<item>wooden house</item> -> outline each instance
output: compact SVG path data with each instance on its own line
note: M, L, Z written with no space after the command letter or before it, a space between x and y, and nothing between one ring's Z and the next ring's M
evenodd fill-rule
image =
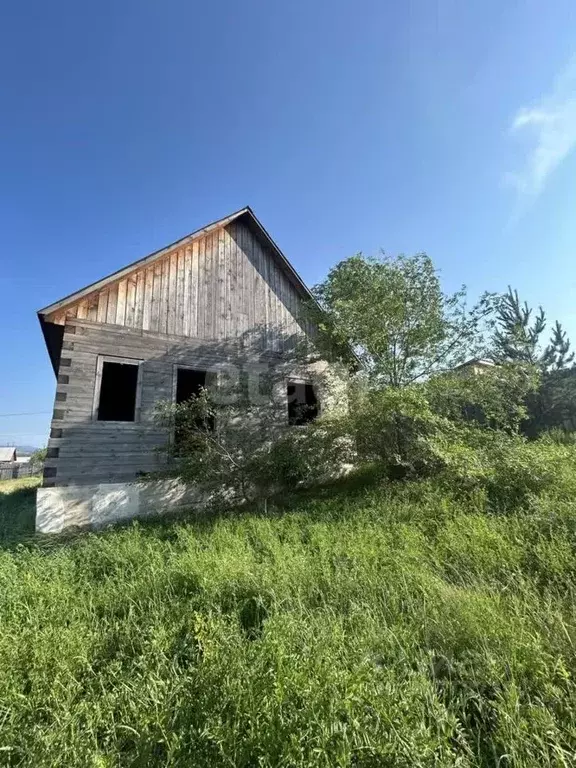
M15 447L0 446L0 465L6 465L14 463L17 461L17 452Z
M454 367L452 370L459 375L464 376L474 376L483 374L493 369L495 365L494 362L488 359L476 358L472 358Z
M317 391L313 376L326 365L294 366L289 361L295 338L309 337L313 330L302 319L302 302L311 299L311 293L248 206L211 224L146 257L38 311L39 319L57 382L53 415L42 489L38 490L36 526L40 531L57 531L72 525L90 525L187 503L186 489L172 483L140 483L142 475L161 468L164 457L161 449L171 437L153 416L158 401L185 399L207 381L207 374L228 367L260 371L271 367L280 372L276 385L280 407L274 417L289 421L291 402L315 402L317 411L330 405L330 394Z

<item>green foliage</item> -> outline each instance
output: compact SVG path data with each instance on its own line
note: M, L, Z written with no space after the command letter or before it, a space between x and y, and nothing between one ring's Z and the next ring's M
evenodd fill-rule
M338 418L323 417L304 427L294 427L283 430L278 437L267 445L264 454L259 456L259 463L253 472L262 496L276 495L300 487L323 483L339 474L357 458L351 437L346 428L345 420Z
M493 358L501 364L520 362L534 366L540 373L541 380L538 389L526 399L527 415L523 430L530 437L535 437L550 428L559 427L568 430L576 430L576 369L574 365L574 353L570 351L571 344L560 323L556 321L548 344L543 348L540 339L546 328L546 318L541 306L537 315L532 320L532 310L527 303L521 304L517 292L510 288L498 303L496 329L493 336Z
M528 415L526 403L528 397L536 393L540 380L537 369L532 365L520 363L504 363L475 375L465 375L455 372L431 378L425 385L426 392L431 409L436 413L442 415L455 422L473 421L494 429L502 429L508 432L517 432Z
M360 462L376 462L381 465L385 474L394 479L427 474L439 467L429 438L446 426L446 420L436 415L431 409L423 388L413 385L402 389L390 388L379 390L369 390L359 394L352 405L348 419L349 429L354 441Z
M30 457L30 463L33 464L39 465L43 464L46 459L47 453L47 449L48 448L44 447L33 452Z
M531 365L539 365L541 354L539 348L540 338L546 326L546 316L541 306L532 320L533 311L526 302L521 303L517 292L509 286L507 293L500 297L497 307L497 317L496 326L493 336L494 358L498 363L511 362L520 362Z
M502 431L480 429L476 427L458 430L460 434L435 436L433 443L438 458L442 460L443 466L440 478L447 488L481 492L496 511L503 511L525 507L539 494L553 493L556 498L570 499L576 496L576 452L573 448L547 441L528 441L520 435L509 435Z
M576 498L576 451L551 440L531 442L517 432L523 413L522 402L528 384L532 387L531 368L512 366L509 371L504 369L468 378L445 376L419 386L365 392L353 405L348 422L360 463L374 463L390 480L433 476L450 492L474 493L487 500L494 509L501 511L528 505L534 496L554 490L558 498ZM473 405L476 410L471 419L469 410Z
M549 343L542 356L542 364L545 370L549 372L566 370L565 369L574 362L575 355L574 352L570 352L571 344L559 321L556 320Z
M538 497L530 514L509 508L507 517L492 515L479 494L456 497L435 481L355 488L351 479L319 495L310 495L278 514L243 514L211 520L148 523L75 538L67 543L39 538L29 545L0 550L0 763L9 766L179 766L217 767L436 766L569 766L575 752L576 661L573 649L573 619L576 602L576 506L573 499Z
M369 258L358 255L341 262L331 269L325 281L313 288L320 307L311 307L310 312L318 330L317 344L329 355L347 359L352 362L351 351L355 352L373 381L381 385L404 386L440 370L446 370L479 351L483 342L482 333L492 314L494 297L487 294L471 309L467 309L465 289L448 296L442 291L438 274L430 258L425 253L412 256Z
M568 432L576 430L576 367L552 370L543 374L540 388L528 399L528 411L529 419L524 427L529 437L535 437L553 428L558 428Z
M327 416L304 426L287 426L284 413L279 413L273 398L272 384L266 401L254 405L244 388L231 387L225 392L222 386L212 395L207 389L182 404L161 403L158 409L159 421L174 425L177 440L171 447L173 463L168 472L199 489L215 508L237 503L262 501L300 486L321 482L338 474L353 457L350 439L341 420Z
M550 442L562 445L576 445L576 431L568 431L558 427L553 427L543 433L541 437L541 442Z

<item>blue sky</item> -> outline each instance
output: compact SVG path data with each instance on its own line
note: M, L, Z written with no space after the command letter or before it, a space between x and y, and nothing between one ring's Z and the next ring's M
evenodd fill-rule
M576 85L576 7L572 0L483 0L327 1L216 0L210 3L146 0L86 4L63 0L4 3L0 47L0 301L3 328L0 358L0 413L46 412L32 416L0 416L0 443L45 443L56 387L34 311L216 218L249 203L309 285L321 279L332 264L354 253L427 251L440 267L447 290L466 282L472 295L513 285L530 303L543 305L551 319L560 318L576 341Z

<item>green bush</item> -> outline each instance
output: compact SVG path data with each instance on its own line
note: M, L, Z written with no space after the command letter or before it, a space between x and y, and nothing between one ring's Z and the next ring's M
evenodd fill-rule
M471 427L459 429L456 434L434 438L433 442L437 453L444 465L441 474L442 480L448 487L483 490L495 508L506 510L520 505L525 506L534 495L550 494L557 498L574 498L576 491L576 447L559 445L549 441L530 441L518 435L509 435L504 432Z
M430 439L448 425L446 420L433 412L422 388L415 386L406 388L387 388L383 390L374 390L358 394L350 409L348 428L355 444L360 462L377 462L381 464L384 473L393 479L426 475L441 467Z
M576 446L576 431L572 431L559 427L553 427L543 432L541 436L540 440L544 442L548 442L563 445L567 445Z
M211 506L220 507L237 503L258 502L307 486L323 482L341 474L354 459L353 445L344 420L327 416L301 426L288 426L279 419L271 404L266 408L229 404L222 406L214 405L207 390L179 405L161 404L158 418L174 421L177 440L170 448L172 462L168 472L203 491Z
M503 430L512 433L517 433L528 414L526 403L527 398L535 392L539 382L539 377L535 367L523 364L504 364L485 369L482 373L476 375L463 372L453 372L433 377L423 386L429 406L434 413L441 415L456 423L476 423L487 428Z

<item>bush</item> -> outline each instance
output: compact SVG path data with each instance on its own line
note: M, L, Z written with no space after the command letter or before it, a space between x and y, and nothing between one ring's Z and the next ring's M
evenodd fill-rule
M555 498L571 499L576 495L576 446L559 443L553 436L537 441L530 441L513 431L515 415L508 422L508 430L492 428L457 415L456 408L449 416L434 411L428 398L431 389L427 386L363 393L356 401L349 417L349 430L355 441L360 462L376 462L381 468L381 473L392 479L399 479L436 476L445 488L453 492L482 494L494 509L502 510L527 505L534 496L552 493ZM496 405L491 412L498 408L503 419L506 409ZM441 386L434 385L436 396ZM508 414L518 413L511 409Z
M519 364L503 364L487 370L478 375L457 373L449 373L431 378L424 386L428 402L433 412L443 416L456 423L467 423L474 422L485 427L516 433L528 415L526 400L537 388L539 379L535 368L527 365Z
M576 448L555 444L550 441L529 441L520 435L509 435L501 431L471 428L460 429L458 434L443 442L436 436L433 441L437 456L442 460L444 466L441 474L443 481L453 488L484 491L492 505L503 510L526 505L534 495L551 494L556 498L572 499L576 493Z
M352 405L348 419L350 433L354 440L360 462L377 462L381 464L384 472L393 480L424 475L441 468L429 439L448 426L446 419L433 413L422 388L415 386L407 388L391 388L360 393Z
M576 446L576 431L570 431L560 427L554 427L542 432L541 441L563 445L569 445Z
M270 441L261 453L253 470L254 483L258 486L262 496L267 496L292 490L296 488L325 482L345 472L356 458L352 440L346 429L345 421L338 418L324 418L302 427L294 427L283 430L277 439Z
M346 423L338 418L320 418L304 426L288 426L279 421L271 409L254 408L231 405L220 406L213 404L207 390L180 405L163 404L160 411L160 419L174 421L177 440L170 448L173 460L169 472L204 493L210 505L218 507L231 504L265 500L276 495L292 491L299 487L325 481L338 475L353 461L352 443L346 432Z

